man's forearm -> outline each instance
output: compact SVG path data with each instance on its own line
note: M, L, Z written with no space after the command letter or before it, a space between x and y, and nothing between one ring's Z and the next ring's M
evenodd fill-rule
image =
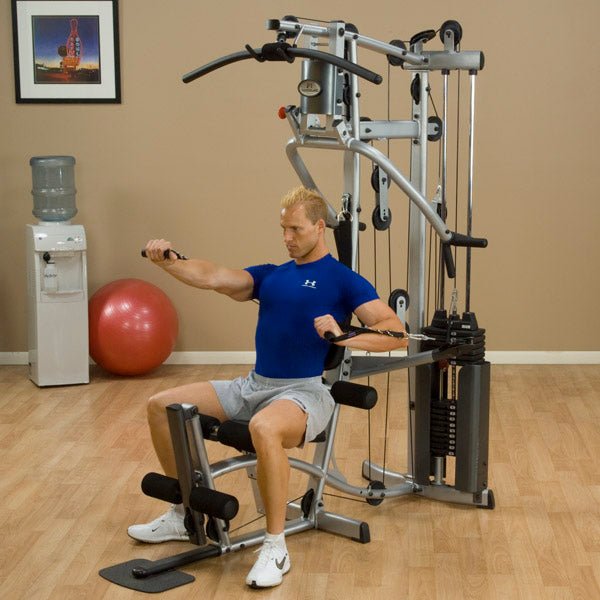
M165 264L157 263L162 269L180 281L186 284L197 288L209 290L214 290L216 285L216 280L215 275L217 270L217 266L211 262L199 259L189 259L187 260L176 260L170 263L165 262Z
M338 345L371 352L387 352L407 347L408 343L407 339L393 337L376 333L361 333L360 335L338 342ZM368 326L372 330L388 330L401 332L405 331L400 321L395 318L390 318L378 322Z

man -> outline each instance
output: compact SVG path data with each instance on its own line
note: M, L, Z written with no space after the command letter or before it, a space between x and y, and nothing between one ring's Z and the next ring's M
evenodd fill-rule
M146 247L147 257L171 275L191 286L216 291L238 301L259 300L260 306L256 336L256 367L249 375L230 382L218 381L195 383L161 392L149 400L148 417L154 449L167 476L177 477L165 408L172 403L196 404L200 412L223 420L249 419L249 427L257 457L257 481L266 512L266 537L259 556L245 582L252 587L270 587L280 584L291 565L284 537L287 493L290 469L286 451L313 439L327 427L335 403L320 380L329 344L324 338L329 331L336 336L343 334L338 324L353 313L370 328L405 331L396 314L380 299L371 284L330 256L325 240L327 204L316 192L300 187L289 192L281 201L281 223L284 243L292 260L282 265L259 265L242 270L231 269L198 259L178 260L174 253L164 254L171 245L164 240L151 240ZM149 543L188 539L183 522L183 506L176 506L151 523L129 527L130 537ZM369 351L389 351L406 345L406 340L367 333L338 343Z

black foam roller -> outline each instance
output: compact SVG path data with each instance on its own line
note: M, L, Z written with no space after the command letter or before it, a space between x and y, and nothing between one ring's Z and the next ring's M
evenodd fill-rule
M377 392L373 387L354 383L346 381L336 381L332 386L331 393L336 403L363 409L371 409L376 405L378 397Z
M238 449L236 450L255 453L255 451L248 427L248 422L242 421L230 420L223 423L219 429L217 435L218 440L223 444Z
M226 520L231 520L236 516L239 509L239 503L236 497L228 494L204 487L197 487L192 490L189 501L192 508L197 511L215 518Z
M144 494L159 499L175 504L180 504L182 501L180 486L178 480L161 474L151 472L144 477L141 484L141 488Z

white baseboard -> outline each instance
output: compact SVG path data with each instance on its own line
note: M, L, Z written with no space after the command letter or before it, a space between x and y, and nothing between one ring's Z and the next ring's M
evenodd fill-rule
M28 352L0 352L0 365L28 365Z
M553 364L561 365L576 364L600 364L600 351L486 351L486 359L493 364L528 364L532 365ZM190 365L231 364L255 364L255 351L223 351L219 352L201 351L187 351L185 352L173 352L164 364ZM0 365L28 365L28 352L0 352Z
M170 364L191 365L198 364L202 365L221 364L254 364L256 355L254 351L223 351L219 352L201 351L189 351L185 352L173 352L164 364Z
M487 360L493 364L555 364L559 365L578 364L582 365L587 364L600 364L600 351L486 351L485 355Z

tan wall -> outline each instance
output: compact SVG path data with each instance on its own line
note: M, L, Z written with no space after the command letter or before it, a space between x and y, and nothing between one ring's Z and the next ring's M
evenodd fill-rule
M489 249L474 252L472 307L488 332L489 350L598 350L600 234L598 145L600 84L598 76L600 4L595 0L568 2L537 0L481 3L470 0L404 4L389 0L370 3L305 0L298 9L277 1L215 3L192 1L122 0L120 4L121 52L123 103L119 105L16 105L14 95L10 2L2 2L0 27L0 183L2 259L0 269L0 351L26 351L26 305L24 227L32 218L30 156L67 153L76 157L77 221L87 227L90 294L112 279L136 276L160 285L171 297L182 319L178 350L252 350L256 308L182 286L139 258L139 250L150 237L167 237L183 252L235 266L287 259L280 240L277 205L279 195L298 182L282 151L291 131L276 115L278 106L297 103L298 65L242 63L228 67L190 85L183 85L180 75L216 57L274 39L264 28L264 20L300 11L302 16L344 19L357 25L362 33L386 41L438 26L449 17L461 22L464 32L462 48L484 50L487 64L477 81L476 167L474 233L490 238ZM406 286L405 244L406 198L393 192L394 287ZM320 187L334 199L341 191L341 162L337 153L305 154ZM410 118L407 72L392 71L392 118ZM385 119L387 83L377 87L363 83L364 115ZM383 57L362 51L361 62L388 76ZM406 143L394 142L391 157L406 169ZM372 227L365 235L363 267L372 261ZM365 221L370 222L372 191L364 183ZM432 76L433 96L439 99L441 76ZM387 294L387 275L378 271L382 294ZM378 257L386 256L386 240L380 235ZM467 99L467 77L462 78L462 98Z

